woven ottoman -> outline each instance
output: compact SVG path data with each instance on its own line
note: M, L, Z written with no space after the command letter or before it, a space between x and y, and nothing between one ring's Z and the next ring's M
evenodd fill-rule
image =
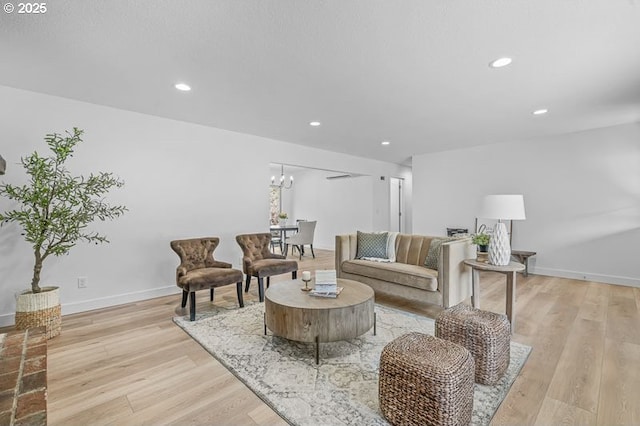
M443 339L462 345L470 351L475 361L475 381L480 384L493 385L503 376L510 363L510 323L505 315L480 310L464 304L459 304L440 313L435 322L435 335Z
M421 333L409 333L397 338L385 346L380 357L379 386L379 395L380 409L384 417L393 425L465 425L470 423L473 409L474 374L474 361L468 350L461 346L445 340Z

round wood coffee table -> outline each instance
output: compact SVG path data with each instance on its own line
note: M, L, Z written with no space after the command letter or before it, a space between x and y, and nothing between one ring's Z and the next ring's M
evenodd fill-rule
M337 298L316 297L300 290L305 285L301 280L295 280L275 283L265 292L265 335L267 327L277 336L296 341L316 343L316 363L319 363L319 343L352 339L365 333L373 327L375 336L374 292L369 286L352 280L338 279L337 285L344 288ZM314 280L309 284L313 288Z

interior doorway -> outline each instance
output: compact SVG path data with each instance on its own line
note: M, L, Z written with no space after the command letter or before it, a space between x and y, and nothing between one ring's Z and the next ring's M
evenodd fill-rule
M392 232L405 232L404 219L403 179L391 177L389 180L390 190L390 213L389 217L390 219L389 230Z

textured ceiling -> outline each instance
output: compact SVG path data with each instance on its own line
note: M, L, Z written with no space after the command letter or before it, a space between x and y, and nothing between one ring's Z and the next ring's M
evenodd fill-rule
M40 16L0 12L0 85L4 85L336 151L398 163L408 163L412 155L640 121L640 3L636 0L453 0L439 1L417 0L216 0L188 1L146 0L142 1L58 0L47 3L48 11ZM487 63L501 56L513 57L512 66L492 70ZM178 81L188 82L194 90L182 94L172 87ZM530 112L541 107L550 109L546 116L533 116ZM307 125L312 119L323 122L317 129ZM390 147L380 146L381 140L391 140Z

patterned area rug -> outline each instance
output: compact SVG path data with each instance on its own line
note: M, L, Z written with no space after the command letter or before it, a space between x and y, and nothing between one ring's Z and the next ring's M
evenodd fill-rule
M388 425L378 410L378 370L380 354L387 343L408 332L416 331L434 335L434 321L428 318L377 305L377 336L371 331L351 341L320 343L320 365L315 365L315 345L290 341L270 334L265 337L263 321L264 304L256 303L242 309L234 308L215 308L211 311L198 314L195 322L190 322L187 317L175 317L174 322L182 328L286 420L294 425ZM487 425L500 405L531 351L531 347L511 342L511 362L506 374L495 387L475 384L472 425Z

